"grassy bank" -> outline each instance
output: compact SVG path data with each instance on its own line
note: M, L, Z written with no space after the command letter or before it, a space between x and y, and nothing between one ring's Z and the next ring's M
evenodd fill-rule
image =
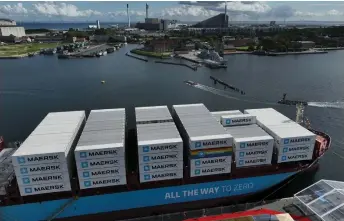
M162 58L169 58L171 54L170 52L162 53L153 52L141 50L139 49L134 49L130 51L131 53L143 56L151 57Z
M40 49L53 48L57 47L57 43L31 43L29 44L17 44L0 46L0 56L9 56L7 57L14 56L21 56L26 55L26 54L40 51Z

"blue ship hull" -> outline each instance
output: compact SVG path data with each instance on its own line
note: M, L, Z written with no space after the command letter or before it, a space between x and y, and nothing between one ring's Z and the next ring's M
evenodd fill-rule
M298 172L285 173L245 178L195 184L133 191L82 197L75 199L66 199L50 201L46 201L39 203L34 203L0 207L0 221L33 221L46 220L55 214L59 214L55 218L68 218L80 216L85 216L95 214L106 213L148 207L152 207L172 204L185 203L196 201L208 200L220 198L224 198L228 199L258 193L277 185L288 179ZM116 218L112 216L112 221Z

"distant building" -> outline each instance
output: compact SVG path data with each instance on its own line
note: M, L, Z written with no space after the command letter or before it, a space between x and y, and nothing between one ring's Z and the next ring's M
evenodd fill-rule
M161 53L171 51L175 50L173 49L177 47L178 47L180 43L178 39L156 39L154 40L150 40L145 46L145 50L157 52Z
M16 26L16 22L12 20L8 19L0 19L0 41L7 42L19 42L21 38L26 36L25 30L24 27L20 27Z
M294 42L292 43L297 43L301 44L301 48L307 50L315 47L315 42L311 41L296 41L298 42Z
M100 29L100 21L99 20L95 21L97 22L97 29Z
M270 26L275 26L276 25L276 21L270 21Z
M88 25L88 28L91 29L97 29L97 25Z
M228 28L228 15L227 15L223 13L220 14L215 16L200 22L192 26L195 28Z

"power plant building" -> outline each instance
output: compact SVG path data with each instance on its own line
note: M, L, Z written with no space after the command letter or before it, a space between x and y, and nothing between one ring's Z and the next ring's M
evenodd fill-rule
M15 37L21 37L26 36L24 27L20 27L16 26L16 22L12 20L8 19L1 19L0 17L0 39L5 39L12 36L12 35Z
M194 28L228 28L228 15L224 13L220 13L222 14L217 15L193 25Z

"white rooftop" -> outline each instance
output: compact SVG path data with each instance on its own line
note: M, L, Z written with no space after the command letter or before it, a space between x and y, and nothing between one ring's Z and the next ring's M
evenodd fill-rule
M321 180L302 190L294 195L306 208L318 216L321 220L326 221L344 221L344 182L328 180Z
M72 112L63 112L49 113L23 143L13 155L14 156L18 156L40 154L60 153L64 152L66 154L68 153L70 148L81 125L81 124L85 117L85 111L74 111ZM54 128L51 126L53 125L57 126Z
M167 106L152 106L148 107L136 107L135 110L136 118L136 122L158 121L167 120L172 120L172 117Z
M263 108L259 109L247 109L243 112L249 114L256 116L257 121L260 123L266 125L264 126L272 125L276 125L286 123L295 122L290 119L272 108Z

